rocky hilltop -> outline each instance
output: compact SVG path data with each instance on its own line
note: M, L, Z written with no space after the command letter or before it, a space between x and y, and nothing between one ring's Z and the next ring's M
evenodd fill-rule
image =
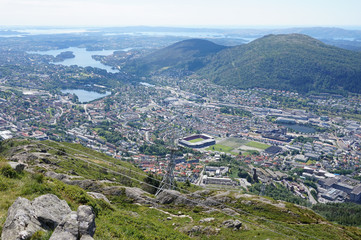
M72 211L66 201L60 199L56 196L52 194L48 194L37 197L32 201L21 197L17 198L8 211L8 215L0 238L8 240L24 240L33 237L36 233L50 231L54 231L49 239L54 240L68 239L66 240L75 240L79 239L84 240L91 240L95 232L95 216L92 207L83 205L79 206L77 211Z
M14 140L1 142L0 153L0 206L0 229L3 240L20 239L118 239L262 239L361 239L361 229L342 226L327 221L310 209L285 202L239 192L234 192L196 188L188 189L167 190L156 196L148 192L149 188L146 175L130 164L109 157L76 144L60 143L49 141L33 141Z

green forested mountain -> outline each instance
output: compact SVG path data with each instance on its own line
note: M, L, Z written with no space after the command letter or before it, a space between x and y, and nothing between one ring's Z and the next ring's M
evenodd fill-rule
M198 71L199 74L208 78L218 84L232 86L239 88L258 87L273 88L287 90L296 90L301 92L318 91L324 91L328 92L344 90L355 92L361 92L361 53L350 51L327 45L317 40L305 35L297 34L290 34L288 35L269 35L247 44L225 49L208 59L207 65Z
M204 66L203 59L205 57L218 52L226 48L227 47L219 45L207 40L197 39L191 39L178 42L165 48L158 50L148 55L143 58L137 60L126 66L126 70L134 71L140 74L146 74L152 71L161 70L167 69L171 67L180 67L192 71L196 70Z

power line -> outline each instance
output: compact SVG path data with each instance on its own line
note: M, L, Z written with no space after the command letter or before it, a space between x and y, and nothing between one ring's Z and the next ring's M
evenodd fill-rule
M277 225L281 227L297 233L314 239L319 239L315 237L299 231L289 227L281 225L278 223L266 218L258 216L248 212L241 209L237 209L233 207L227 205L216 200L213 201L215 202L223 207L227 207L235 211L241 212L243 213L259 219L264 220L273 224ZM52 141L53 142L64 147L69 148L76 151L87 155L90 157L95 158L102 161L112 165L116 167L122 168L130 171L136 174L141 175L145 177L147 177L158 182L162 182L161 181L155 178L151 177L146 174L134 171L135 170L128 169L124 167L110 162L100 158L96 157L84 152L74 148L66 146L58 142ZM182 189L178 187L174 187L177 189L185 192L191 194L192 192ZM153 185L149 185L158 189L160 188ZM205 197L201 196L202 197L205 199ZM79 160L84 160L82 159L81 159Z
M286 226L281 225L278 223L266 218L258 216L248 212L241 209L237 209L222 203L216 200L213 201L217 203L223 207L227 207L237 212L240 212L258 219L263 220L268 222L279 226L280 227L294 232L311 238L314 239L319 239L315 237ZM96 157L84 152L74 148L66 146L58 142L53 141L49 140L52 142L56 143L56 144L81 153L102 161L112 165L113 166L125 169L130 171L136 174L151 178L152 179L156 181L160 182L160 180L151 177L146 174L138 172L110 162L100 158ZM117 172L111 169L104 167L93 162L82 159L78 159L97 166L101 168L106 169L113 172L113 173L123 175L134 180L135 179L127 175L120 173ZM160 188L158 187L136 179L135 181L146 184L147 185L155 188L159 190ZM192 193L192 192L182 189L178 187L175 187L175 188L188 193ZM52 148L56 150L58 149L56 149L47 145L39 143L39 144ZM76 157L75 155L69 154L70 155ZM190 200L190 199L183 197L184 198ZM273 230L268 229L271 231ZM228 215L231 216L233 215Z
M297 239L287 235L268 228L241 218L237 216L234 216L230 214L228 214L220 209L208 206L200 202L198 202L194 200L181 195L181 196L169 192L169 194L173 194L173 195L184 199L189 201L206 208L211 209L233 218L237 218L252 225L256 226L262 229L281 235L290 239ZM94 162L83 159L79 159L79 160L106 170L111 172L114 174L123 176L132 180L155 188L160 189L159 187L150 184L122 173L118 172L95 163ZM39 143L40 144L44 146L49 147L56 150L58 149L56 149L47 145ZM67 154L71 156L76 157L75 155L67 153Z
M166 173L163 177L163 178L155 195L156 196L160 194L163 190L168 189L174 189L175 185L174 175L175 161L175 152L179 149L175 148L171 148L171 154L169 162L167 168Z

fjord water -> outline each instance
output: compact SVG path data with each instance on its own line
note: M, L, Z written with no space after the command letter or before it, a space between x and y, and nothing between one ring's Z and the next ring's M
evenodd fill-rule
M100 62L93 59L92 56L95 55L107 56L113 54L114 50L91 51L86 51L86 48L71 47L66 49L52 50L47 51L31 52L27 52L29 53L45 55L51 55L55 57L56 56L62 52L69 51L74 52L72 53L76 56L73 58L65 59L64 61L53 63L56 64L60 64L66 66L76 65L82 67L91 67L103 69L107 71L112 73L116 73L120 71L117 70L112 68L112 67L105 65ZM125 52L129 49L124 49Z
M67 89L65 90L61 90L62 93L66 93L66 94L70 93L71 94L75 94L78 98L80 103L86 103L103 97L107 96L111 94L111 92L101 93L79 89Z

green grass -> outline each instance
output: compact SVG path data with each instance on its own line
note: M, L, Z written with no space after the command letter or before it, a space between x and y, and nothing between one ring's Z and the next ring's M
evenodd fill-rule
M96 180L113 179L124 185L140 187L139 182L130 180L130 179L123 176L104 169L102 167L108 168L117 172L122 172L126 171L128 175L141 181L145 178L144 172L130 163L124 161L120 161L104 154L85 147L79 144L67 143L62 143L51 141L44 141L40 142L34 141L9 141L2 144L2 151L0 153L4 157L9 157L14 153L10 150L15 146L31 144L36 148L48 153L55 157L46 160L60 167L54 171L67 174L69 171L73 171L78 175L88 179Z
M220 212L206 213L207 208L197 207L192 207L185 205L168 205L160 206L162 210L177 215L178 211L193 218L180 218L173 216L171 220L167 220L168 214L151 208L146 205L136 205L122 193L118 196L107 196L112 204L89 197L85 190L76 186L68 185L60 181L45 177L39 173L34 174L25 172L15 174L9 174L9 170L4 158L0 158L0 233L6 218L8 209L19 196L32 200L40 195L51 193L67 201L72 210L76 210L78 206L83 204L92 206L96 214L96 232L94 236L95 240L112 239L165 239L198 239L285 239L284 236L260 228L256 225L274 230L295 239L309 239L282 227L286 226L322 239L361 239L361 230L357 228L346 227L327 222L321 217L308 209L299 207L287 202L284 209L258 200L259 196L236 198L230 194L231 202L227 202L228 206L238 208L253 214L253 217L243 214L239 217L246 229L235 231L221 227L223 221L232 218ZM86 169L82 173L80 169L83 163L77 158L85 157L80 155L66 159L61 154L57 156L59 169L63 167L68 171L71 165L72 169L84 177L88 174L90 179L104 178L104 174L109 178L114 177L104 172L99 172L97 176L91 169ZM81 145L46 142L48 146L55 146L64 148L67 154L79 154L76 149L105 158L102 154L83 149ZM210 235L211 231L195 233L193 237L188 236L187 231L196 225L207 226L221 229L217 235ZM214 217L215 221L208 223L199 223L199 219ZM49 233L38 233L38 239L48 239ZM222 145L214 145L215 149L230 150L230 148ZM278 222L277 225L260 219L255 216L262 217ZM6 152L11 152L10 142L0 147L5 147ZM36 141L31 141L35 148L40 148ZM207 197L215 195L218 191L212 191ZM223 190L234 190L229 186L225 186ZM273 205L278 203L274 200L267 198ZM13 142L13 147L22 142ZM97 160L87 156L88 160ZM324 221L327 224L316 224ZM184 186L180 182L179 187ZM52 152L48 148L48 153ZM244 204L250 202L252 204Z
M215 151L229 153L235 154L232 151L234 148L219 144L216 144L207 148L206 149L206 150Z
M38 178L39 174L32 174L24 172L16 178L7 178L0 174L0 181L5 182L10 187L5 190L0 190L0 231L6 219L8 209L19 196L32 200L41 195L49 193L57 195L61 199L66 200L72 210L76 210L79 205L88 205L92 206L96 215L96 232L94 236L95 240L110 239L180 239L189 239L186 235L173 229L172 222L166 221L167 215L158 211L150 209L146 207L134 205L124 195L111 198L113 206L101 200L97 200L90 197L84 190L79 187L65 184L57 180L49 178Z
M190 140L187 142L195 143L200 142L205 140L201 138L195 138L197 139Z
M269 145L253 141L250 141L252 142L248 142L248 143L244 145L247 146L257 148L263 150L267 149L267 148L271 146Z
M249 143L249 141L237 138L230 137L232 138L228 138L220 142L219 143L219 144L227 146L234 148L238 148L243 145L247 143L248 141Z

